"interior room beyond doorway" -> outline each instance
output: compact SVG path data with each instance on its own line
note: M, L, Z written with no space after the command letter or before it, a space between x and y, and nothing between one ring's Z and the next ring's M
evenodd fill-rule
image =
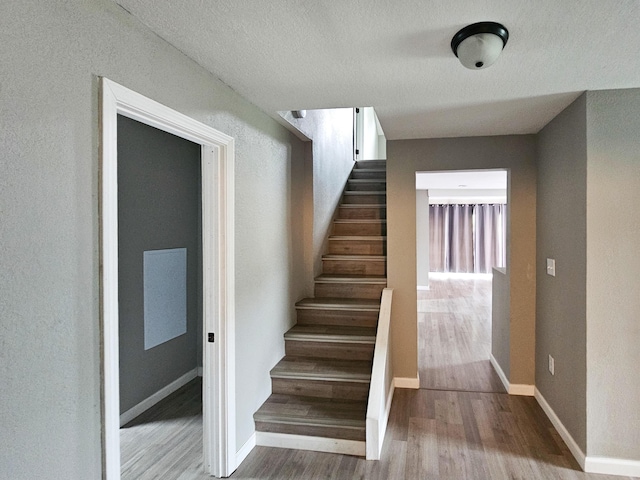
M418 344L420 389L483 392L505 392L503 384L491 364L492 268L504 268L506 264L507 204L507 172L503 170L484 171L416 172L416 204L418 312Z

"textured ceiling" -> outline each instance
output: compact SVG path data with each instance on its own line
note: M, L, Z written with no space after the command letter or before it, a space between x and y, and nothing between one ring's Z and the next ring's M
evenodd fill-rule
M366 106L374 106L387 137L392 139L536 133L584 90L640 87L640 0L449 0L445 2L418 0L214 0L115 0L150 28L274 118L281 110ZM480 71L466 70L450 52L450 39L462 26L479 21L497 21L509 28L510 40L495 65Z

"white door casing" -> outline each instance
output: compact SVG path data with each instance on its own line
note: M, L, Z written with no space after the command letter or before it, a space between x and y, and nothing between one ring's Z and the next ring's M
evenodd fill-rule
M203 396L204 464L206 472L219 477L229 476L236 468L235 412L234 249L234 139L208 126L105 78L101 78L100 111L100 260L100 280L103 401L102 414L103 452L104 458L103 475L106 480L120 480L118 304L118 230L117 175L117 115L122 115L201 145L202 184L203 286ZM215 343L208 342L208 332L215 334Z

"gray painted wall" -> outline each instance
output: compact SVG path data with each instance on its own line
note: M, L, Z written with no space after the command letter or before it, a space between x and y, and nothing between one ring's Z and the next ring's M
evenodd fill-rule
M301 119L294 118L291 112L281 112L282 118L300 132L305 139L311 140L311 144L306 146L306 168L304 205L307 236L311 238L306 244L312 246L305 256L307 269L313 274L306 283L309 296L313 290L313 276L320 274L322 267L322 255L327 251L327 241L333 219L347 180L354 165L353 156L353 108L342 108L338 109L308 110L306 116Z
M202 269L201 215L201 146L122 116L118 116L118 178L119 318L120 412L125 412L183 375L198 366L198 346L202 337L199 320L202 286L199 273ZM143 251L185 247L187 251L187 330L185 334L145 351L145 341L143 279Z
M511 363L510 338L511 334L510 321L510 280L508 272L506 268L496 268L494 267L492 271L493 275L492 282L492 299L491 310L492 314L491 333L491 353L508 380L510 377L510 367Z
M531 135L390 141L387 146L388 286L395 289L392 316L392 330L395 376L415 378L417 373L416 215L415 172L422 171L486 169L508 169L508 220L507 253L510 284L510 335L508 348L510 352L510 383L534 385L535 275L535 242L536 192L535 137Z
M418 287L429 287L430 234L429 226L429 190L418 190L416 192L416 255L417 283Z
M298 139L109 0L70 0L59 2L25 1L3 3L0 20L3 42L0 52L0 143L3 153L0 157L0 289L2 296L0 303L0 422L3 438L12 438L0 448L0 478L23 479L54 478L81 480L101 478L99 264L99 177L98 76L105 76L236 138L236 228L237 440L239 449L254 429L252 415L270 390L268 371L284 352L282 335L293 321L293 303L302 296L301 223L297 206L303 148Z
M586 452L586 267L587 219L586 214L587 164L586 97L584 94L554 119L538 134L537 239L536 367L536 385L581 448ZM546 275L546 258L556 259L556 277ZM548 354L555 358L555 376L548 372Z
M590 92L583 95L551 122L539 135L538 232L538 270L544 273L546 257L556 258L556 278L540 273L538 280L536 339L536 385L586 455L635 460L640 460L640 411L636 403L640 395L640 380L637 374L640 352L637 347L640 300L638 296L640 263L636 239L640 238L640 214L635 207L640 200L640 168L637 133L640 128L640 89ZM555 357L555 377L547 372L548 353Z
M640 89L587 92L587 188L586 201L587 221L586 264L587 366L587 455L640 460L640 377L638 370L640 363L640 251L638 244L640 236L640 142Z

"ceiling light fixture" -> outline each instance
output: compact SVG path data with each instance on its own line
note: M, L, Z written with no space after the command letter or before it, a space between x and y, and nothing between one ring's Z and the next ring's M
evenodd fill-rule
M497 59L507 42L509 37L509 32L503 25L493 22L480 22L466 26L455 34L451 42L451 47L453 52L463 65L467 68L475 70L490 67Z

